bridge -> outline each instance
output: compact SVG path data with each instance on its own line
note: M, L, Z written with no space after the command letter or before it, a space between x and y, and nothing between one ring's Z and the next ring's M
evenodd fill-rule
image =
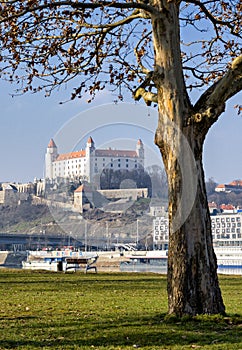
M80 247L83 245L81 241L72 237L71 235L61 234L44 234L42 233L38 234L16 233L0 233L0 250L30 250L41 249L45 247L57 248L65 246L69 246Z

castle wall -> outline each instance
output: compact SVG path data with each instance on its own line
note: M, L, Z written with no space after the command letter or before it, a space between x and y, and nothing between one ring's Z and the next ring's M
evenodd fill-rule
M99 193L108 199L131 198L132 200L136 200L139 198L147 198L148 196L148 189L146 188L138 188L136 189L124 189L104 190L98 190Z

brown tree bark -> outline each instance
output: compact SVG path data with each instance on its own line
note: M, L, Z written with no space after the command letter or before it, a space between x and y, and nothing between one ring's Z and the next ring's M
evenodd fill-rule
M203 143L208 130L216 118L209 120L205 116L202 120L199 113L195 113L187 95L183 76L181 60L178 12L178 4L165 0L153 0L160 15L152 17L155 57L155 66L153 79L158 91L159 118L155 141L161 152L168 178L169 198L169 221L170 225L169 240L168 271L168 297L169 313L180 316L186 314L194 315L204 313L211 314L224 313L225 309L218 282L216 258L213 250L210 219L207 201L202 162Z
M181 145L168 154L161 150L165 162L168 175L169 193L169 219L170 223L169 242L168 269L168 296L169 314L173 313L180 316L186 314L196 315L205 313L210 314L215 314L219 313L224 314L225 310L218 282L216 257L213 250L210 219L207 200L202 163L202 145L197 142L197 138L190 126L184 133L189 137L188 148L182 144L186 141L181 141ZM190 153L188 157L187 154L179 154L180 150Z

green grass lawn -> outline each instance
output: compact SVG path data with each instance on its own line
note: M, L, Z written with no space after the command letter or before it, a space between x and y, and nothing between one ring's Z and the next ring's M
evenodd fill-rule
M186 318L181 320L167 319L166 276L151 274L108 274L56 273L0 269L0 276L0 349L120 349L125 350L137 348L153 350L158 349L200 349L227 350L242 349L242 276L221 276L220 281L227 313L227 317L215 316L203 316L192 319Z

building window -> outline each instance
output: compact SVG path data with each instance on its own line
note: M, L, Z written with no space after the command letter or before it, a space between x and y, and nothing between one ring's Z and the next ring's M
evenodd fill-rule
M128 164L126 164L126 168L128 168Z

